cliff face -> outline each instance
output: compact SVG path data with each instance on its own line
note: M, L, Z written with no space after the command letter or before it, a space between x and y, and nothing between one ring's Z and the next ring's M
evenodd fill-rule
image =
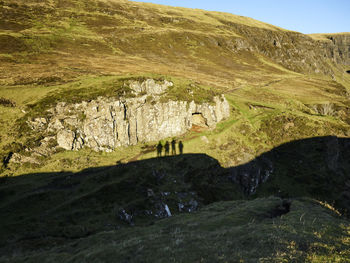
M336 63L344 64L346 65L350 65L350 34L337 34L333 35L326 35L326 37L330 40L328 43L328 50L334 59Z
M251 27L234 23L226 23L226 26L242 37L236 39L235 42L241 43L238 45L232 45L233 50L245 50L251 52L256 52L271 59L276 63L292 71L303 73L320 73L328 75L332 73L326 60L332 58L332 54L325 52L324 47L309 37L300 33L288 31L273 30L262 28ZM220 22L225 23L225 21Z
M350 190L349 169L349 151L350 141L346 138L340 138L333 136L326 137L316 137L287 143L275 148L269 152L265 153L248 163L238 166L229 168L230 179L241 186L244 192L249 195L254 194L265 194L270 191L278 191L278 194L288 197L299 194L301 190L296 191L291 185L304 184L303 189L307 190L307 195L314 193L318 195L333 199L338 206L349 211ZM289 185L284 182L294 182Z
M226 46L236 51L245 50L251 52L257 52L271 59L276 63L290 70L301 73L321 73L327 75L333 74L332 70L329 66L329 61L333 61L335 64L350 65L350 34L336 34L322 35L323 41L316 41L308 36L297 32L288 31L272 30L263 28L251 27L234 23L230 23L226 21L220 21L243 38L226 40Z
M50 109L51 115L50 119L38 118L29 123L34 130L43 132L48 135L53 133L58 146L67 150L77 150L86 146L96 151L112 151L115 147L134 145L140 142L156 141L162 139L183 134L195 125L211 128L215 127L216 123L229 116L229 106L227 100L223 97L214 97L213 105L208 103L198 104L194 102L166 100L161 98L166 92L167 88L174 85L170 82L165 81L161 84L157 84L154 80L149 79L143 82L134 82L130 84L134 97L120 99L101 97L95 100L81 102L76 104L58 103L55 108Z

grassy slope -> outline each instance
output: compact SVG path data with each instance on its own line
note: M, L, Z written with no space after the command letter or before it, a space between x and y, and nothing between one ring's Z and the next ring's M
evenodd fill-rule
M89 262L93 261L106 262L163 262L167 261L182 262L346 262L350 259L349 248L350 244L349 236L350 227L349 222L341 218L326 205L308 199L292 201L290 212L280 217L272 217L273 211L282 204L281 198L258 199L251 201L239 201L221 202L208 206L199 212L189 215L179 215L172 218L159 221L151 226L119 229L101 232L78 239L68 238L75 230L67 229L61 233L62 237L44 237L33 242L26 244L27 240L22 241L23 251L16 250L9 258L12 262L36 262L45 258L45 262ZM27 249L33 249L32 253L26 255ZM0 262L9 262L2 256ZM13 248L9 248L8 252L3 254L7 255ZM75 232L80 233L78 228Z
M2 129L0 144L0 151L3 156L12 150L18 150L36 143L38 135L28 138L24 130L17 127L30 116L43 116L46 106L61 100L77 100L94 97L98 94L112 94L120 85L115 83L120 77L145 76L174 80L180 91L190 83L200 84L206 88L225 93L231 105L232 116L212 131L192 132L178 138L184 140L186 153L205 153L217 159L225 168L250 161L258 155L288 141L317 136L336 135L342 137L349 136L349 109L348 93L350 74L335 75L337 82L324 75L310 75L293 72L276 63L267 56L244 50L233 51L222 44L229 39L249 39L247 35L239 36L237 26L247 26L247 30L268 30L272 32L289 33L282 29L251 19L228 14L123 1L50 1L48 5L34 1L26 2L26 7L19 1L3 1L2 12L1 37L7 37L0 49L1 56L0 96L15 102L17 107L0 107ZM126 161L154 157L155 153L143 150L156 144L151 142L147 145L140 145L126 149L121 148L110 154L97 153L86 150L78 152L61 152L42 160L41 164L10 165L10 169L3 171L3 175L15 175L34 172L77 171L92 166L114 165L116 161ZM327 115L320 114L313 109L327 104L331 105L334 111ZM30 111L29 105L39 105ZM336 73L339 66L331 65Z
M309 36L316 40L327 41L332 41L328 38L332 36L333 36L350 35L350 32L344 32L342 33L328 33L330 34L325 33L321 33L309 34Z
M278 145L293 140L317 136L336 135L342 137L349 137L349 104L350 74L343 74L345 67L328 63L334 72L334 80L326 75L304 72L296 73L265 55L245 50L236 51L227 44L231 40L248 39L250 35L242 35L237 26L262 37L266 34L293 33L252 19L227 14L124 1L74 1L56 0L44 2L26 1L6 0L0 2L0 97L10 99L16 103L16 107L5 107L0 104L0 156L19 148L14 142L25 143L27 138L18 138L18 119L32 113L27 106L41 103L50 96L55 101L62 99L64 94L79 94L83 88L88 97L101 92L102 83L121 77L141 76L162 77L179 80L179 86L195 83L225 94L231 105L232 113L229 119L219 124L215 130L199 132L192 131L178 138L184 141L186 153L205 153L215 158L226 168L247 162ZM194 215L184 215L160 222L151 227L98 233L78 241L68 241L64 238L65 245L59 245L50 252L35 252L31 259L34 263L39 255L53 261L79 261L84 254L89 262L96 257L108 259L136 251L136 261L138 256L163 261L169 257L180 260L192 254L194 260L200 260L200 253L208 252L208 261L230 260L234 253L237 260L244 259L248 263L252 255L268 262L297 259L317 262L334 261L345 262L349 257L347 253L349 229L348 221L336 218L313 201L295 201L291 213L275 220L265 218L249 209L266 211L279 200L269 199L248 202L218 203ZM155 153L147 151L148 147L154 147L157 142L118 149L112 153L97 153L85 149L79 152L60 152L43 159L41 164L10 165L1 175L17 175L27 173L71 171L79 171L87 167L113 165L118 161L123 162L154 157ZM39 187L48 183L28 177L28 181L16 186L16 190ZM313 106L331 104L335 114L323 115L314 111ZM78 224L76 228L66 228L67 236L84 233ZM95 213L91 218L92 226L101 218ZM245 207L246 214L241 216L240 203ZM68 255L72 251L80 254L75 258ZM22 210L24 217L34 212ZM43 245L39 242L30 248L35 249ZM158 249L159 244L167 244L162 251ZM255 241L261 238L259 250ZM251 231L252 235L240 235ZM115 245L124 251L116 251ZM88 217L84 224L90 225ZM184 245L193 242L193 247ZM149 251L158 251L153 256ZM69 188L65 196L70 197ZM87 188L95 185L87 183ZM53 240L59 244L63 240Z
M31 62L32 71L27 70L26 76L19 72L21 79L34 78L39 74L58 75L77 75L74 69L83 69L90 73L110 72L116 73L125 72L151 71L161 73L173 73L177 72L194 77L195 73L201 73L201 78L216 64L209 48L217 46L218 40L228 37L237 37L236 33L221 23L220 19L227 19L231 22L244 22L249 25L272 29L273 27L257 21L246 19L231 15L213 13L208 15L203 11L193 11L189 9L170 8L147 4L138 3L110 2L100 7L92 4L86 8L77 9L72 2L54 1L57 7L55 11L48 6L26 11L23 21L16 19L24 15L22 10L16 7L6 7L5 17L15 25L9 23L8 28L24 27L20 32L12 33L16 30L3 30L3 37L7 37L8 46L3 47L4 54L16 61L25 63L33 61L31 55L39 55L34 59L41 62L35 65ZM238 69L243 67L229 59L217 62L219 68L218 77L222 74L230 74L222 67L232 65ZM52 63L56 66L55 73L39 70L45 63ZM7 69L3 74L8 82L15 77L16 66L10 69L11 75L6 76ZM221 54L215 54L215 61L219 55L223 60L228 51L222 50ZM212 77L212 82L217 82L218 78ZM107 7L111 9L110 13L106 12ZM252 62L257 62L253 55ZM164 50L159 52L160 46ZM201 61L196 61L199 57Z

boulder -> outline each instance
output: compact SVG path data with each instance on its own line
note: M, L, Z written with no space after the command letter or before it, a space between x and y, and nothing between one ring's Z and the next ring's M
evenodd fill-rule
M72 150L73 148L73 144L75 136L73 131L68 130L59 130L57 133L57 144L62 148L66 150Z

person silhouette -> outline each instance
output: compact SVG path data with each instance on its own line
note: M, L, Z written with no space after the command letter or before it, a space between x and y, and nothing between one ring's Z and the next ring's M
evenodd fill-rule
M180 154L183 154L183 146L184 148L182 141L180 141L178 145Z
M168 156L169 154L170 145L168 141L166 141L164 148L165 146L165 156Z
M172 149L171 155L172 153L172 155L176 155L176 141L174 138L171 143Z
M159 141L158 145L157 146L157 157L161 157L162 153L163 146L161 142Z

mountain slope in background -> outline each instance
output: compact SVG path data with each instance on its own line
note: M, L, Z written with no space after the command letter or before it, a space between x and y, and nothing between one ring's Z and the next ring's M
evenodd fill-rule
M0 156L2 160L0 187L0 209L3 220L0 231L0 261L35 262L39 260L75 262L118 259L122 262L185 260L197 261L288 262L347 262L349 258L349 221L345 215L349 207L350 180L348 167L350 126L350 33L306 35L282 29L250 18L223 13L117 0L52 0L38 1L0 0ZM230 105L230 117L213 127L193 125L187 133L171 138L184 143L184 155L155 159L157 142L139 143L129 147L117 147L111 152L96 152L87 147L77 151L65 151L57 145L57 135L49 127L53 110L62 105L69 121L72 116L82 122L86 119L85 113L77 112L77 105L94 102L100 98L121 102L134 95L129 88L131 82L171 83L171 88L159 100L163 103L170 101L192 101L210 103L214 95L223 94ZM151 95L141 91L147 105L158 106ZM70 130L77 132L73 121Z
M208 134L209 145L198 145L197 141L191 139L186 148L189 152L204 152L216 158L225 166L237 165L254 157L271 148L287 141L309 137L333 135L348 136L349 110L348 90L350 81L349 66L349 34L309 36L285 30L248 18L222 13L171 7L125 1L48 1L44 2L30 1L1 1L0 96L4 102L1 111L2 130L1 141L2 156L31 147L31 142L40 141L37 135L34 139L22 131L28 129L21 124L31 118L44 117L45 113L31 110L33 104L43 111L49 100L50 105L70 99L76 101L103 94L111 95L107 88L117 86L114 76L160 78L171 80L179 79L177 86L186 86L191 91L193 85L204 85L224 94L231 103L231 118L219 131ZM126 156L119 153L120 159L132 159L138 149ZM45 171L63 168L55 163L55 167L47 167ZM211 150L210 142L221 146ZM80 169L88 166L76 167L72 164L71 169ZM27 168L16 173L28 172Z

